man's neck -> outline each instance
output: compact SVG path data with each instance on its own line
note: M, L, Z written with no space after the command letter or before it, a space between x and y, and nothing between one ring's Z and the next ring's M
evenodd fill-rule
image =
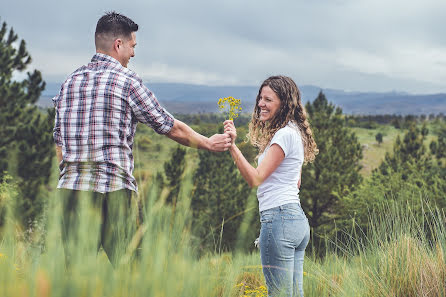
M118 62L119 60L116 52L105 51L100 49L96 49L96 53L104 54L109 56L117 60Z

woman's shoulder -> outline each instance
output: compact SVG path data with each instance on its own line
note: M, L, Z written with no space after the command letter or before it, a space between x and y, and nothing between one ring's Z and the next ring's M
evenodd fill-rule
M285 126L281 128L277 131L273 137L272 142L279 139L289 139L290 141L294 141L299 138L300 138L300 133L298 127L294 123L290 122Z
M276 135L283 135L287 134L295 136L294 135L300 136L300 132L298 126L294 123L290 121L287 125L278 130L275 134Z
M297 147L300 147L302 140L300 135L299 128L295 124L290 122L284 127L278 130L273 137L269 145L277 144L283 149L285 153L286 158L291 152L295 152Z

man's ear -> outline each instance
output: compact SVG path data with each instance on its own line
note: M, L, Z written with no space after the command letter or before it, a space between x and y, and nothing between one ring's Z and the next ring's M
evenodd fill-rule
M118 52L119 52L121 47L122 47L122 43L123 44L121 39L116 39L114 42L114 46L113 46L115 51Z

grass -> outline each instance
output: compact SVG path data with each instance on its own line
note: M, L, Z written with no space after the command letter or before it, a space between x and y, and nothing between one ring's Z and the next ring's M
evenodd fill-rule
M351 128L356 135L363 148L363 158L361 162L362 168L360 172L363 176L369 176L373 169L377 168L384 158L386 152L392 153L393 145L397 136L398 135L403 136L401 130L396 129L389 125L385 125L375 129L355 128ZM383 142L380 144L376 141L375 136L379 132L383 134Z
M372 171L378 167L384 159L386 153L393 153L393 146L398 135L402 138L407 131L405 130L397 129L390 125L378 125L376 129L357 128L351 128L356 135L363 149L363 158L361 161L362 168L360 172L364 176L370 176ZM426 136L425 143L426 149L429 150L429 145L432 140L436 140L438 138L432 134L433 127L430 124L429 129L431 133ZM383 133L383 143L378 143L375 137L377 133Z
M26 241L21 237L13 218L9 216L0 241L0 296L161 296L226 296L230 297L253 296L266 296L266 289L261 270L259 253L211 253L199 258L190 240L190 215L188 199L192 186L190 179L183 182L181 194L183 198L175 210L163 204L163 197L155 197L155 187L149 188L144 198L146 205L145 222L140 231L144 233L139 258L124 257L121 265L114 270L103 251L98 254L85 247L94 245L98 234L99 216L89 208L88 203L84 205L80 230L81 240L72 248L77 251L74 263L70 271L65 268L59 226L60 206L54 192L50 194L49 216L44 247L40 246L38 231ZM370 229L348 235L350 239L344 242L333 242L334 248L322 259L316 259L310 255L306 257L304 267L304 289L307 296L446 296L446 267L444 255L446 248L446 216L437 210L427 210L423 216L415 216L408 205L387 205L370 216ZM15 194L12 186L2 185L1 198L6 199Z
M84 247L94 245L98 234L99 217L85 202L80 231L81 240L72 247L76 252L76 259L70 271L65 268L59 221L61 215L60 206L55 192L49 192L48 220L45 230L44 244L42 245L40 229L30 230L20 230L10 211L6 226L0 232L0 296L68 296L169 296L261 297L267 295L260 264L259 251L247 254L237 252L229 253L211 253L199 258L195 247L191 244L189 199L192 188L191 174L198 161L196 150L188 150L187 164L181 191L182 199L175 210L163 204L165 191L158 198L156 189L151 182L152 178L170 156L170 150L176 146L173 142L147 130L140 134L149 138L142 141L143 146L135 149L136 167L141 173L137 176L140 189L138 198L145 202L145 220L140 232L142 244L139 258L124 257L120 267L113 269L104 252L90 252ZM342 242L333 242L325 257L321 259L309 255L305 258L304 271L304 289L306 296L329 296L336 297L359 296L446 296L446 218L443 212L427 208L423 215L414 215L409 205L385 205L370 215L370 228L361 232L345 231L347 239ZM365 175L378 165L385 152L390 150L399 131L389 126L371 130L355 128L359 141L368 148L364 149ZM0 187L0 203L7 204L16 199L17 193L11 185L3 183ZM378 131L384 134L384 142L380 145L376 144L375 136ZM136 245L127 247L127 251L133 251Z

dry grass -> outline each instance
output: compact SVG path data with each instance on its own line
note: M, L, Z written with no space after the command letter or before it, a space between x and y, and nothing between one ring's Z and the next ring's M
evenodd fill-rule
M361 275L363 282L368 289L367 296L382 296L421 297L437 297L446 296L445 278L446 272L443 249L437 244L434 250L427 250L420 241L410 236L404 235L401 239L390 244L385 247L379 252L377 265L367 267Z

